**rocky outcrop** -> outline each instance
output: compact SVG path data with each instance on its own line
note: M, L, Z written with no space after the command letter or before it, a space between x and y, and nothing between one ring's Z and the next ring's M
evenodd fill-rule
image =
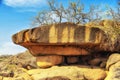
M101 65L102 67L106 65L104 65L100 63L104 62L99 59L97 59L98 57L94 57L97 56L94 54L108 53L116 52L120 52L120 49L119 44L120 46L119 38L115 38L114 40L109 38L106 31L104 31L101 27L101 29L98 27L94 27L95 23L92 28L90 24L83 26L68 22L63 22L65 23L59 23L48 25L46 25L30 29L28 29L21 31L17 33L12 36L12 39L14 43L22 46L28 49L33 56L37 57L37 64L38 66L43 68L45 67L49 67L54 65L58 65L63 63L66 62L69 64L79 63L81 61L85 62L84 61L81 57L81 59L78 57L82 56L86 56L86 55L90 56L89 60L84 60L88 62L85 64L96 65ZM111 23L114 21L107 20L106 22L106 24L104 20L100 22L99 25L103 27L113 26L115 24ZM93 59L93 58L97 58L95 59ZM107 24L110 23L109 25ZM105 55L107 54L103 54Z
M118 62L120 62L120 54L119 53L115 53L111 55L108 60L106 65L106 69L109 70L111 66L112 66Z
M54 66L50 68L44 69L35 69L27 70L22 68L16 69L18 70L17 74L15 71L15 75L12 77L10 77L0 76L0 80L104 80L104 79L106 76L106 72L103 70L99 68L95 68L91 69L90 67L86 66L84 66L84 68L79 65L77 66L59 66L61 67L57 66Z
M37 69L29 70L27 73L32 76L33 79L36 80L55 80L56 77L56 80L104 80L104 79L106 76L106 72L104 70L100 69L92 69L88 67L84 68L80 68L79 66L64 66L60 67L56 66L54 66L48 69ZM61 78L63 79L60 79Z
M14 43L21 45L29 49L31 53L35 56L42 55L48 55L52 54L56 55L86 55L92 52L106 51L110 51L109 47L108 49L107 40L108 40L106 35L105 32L98 28L91 27L81 26L71 23L63 23L59 24L56 24L44 26L41 26L36 28L24 30L16 34L14 34L12 38ZM115 49L112 51L116 51ZM99 45L102 44L102 46Z
M0 62L0 80L33 80L31 76L28 74L27 73L28 70L35 69L37 68L36 62L36 58L29 53L29 51L25 51L25 52L14 55L4 56L0 56L1 61Z
M119 53L115 53L111 54L108 60L102 57L91 59L90 60L90 55L86 56L65 56L66 60L67 63L71 65L64 65L66 66L61 65L57 66L53 66L55 65L63 60L63 56L57 56L59 55L53 56L52 55L46 56L41 56L37 57L38 59L37 63L38 62L40 62L40 66L43 68L35 67L33 69L31 66L36 66L35 65L35 60L34 56L31 56L27 50L25 53L19 54L11 57L11 56L5 58L5 60L2 60L0 63L0 80L120 80L120 59L120 55ZM80 61L84 59L87 60L84 58L87 58L89 64L93 65L91 66L88 65L88 66L78 64L77 65L78 61ZM94 65L98 65L101 64L101 65L105 64L106 60L107 62L106 67L107 69L94 66ZM17 65L21 62L23 63L21 65ZM41 69L47 67L46 66L50 68L45 69ZM28 66L24 67L22 66L24 65L26 65ZM50 65L48 63L54 63ZM75 62L76 64L74 64ZM42 63L42 67L41 65ZM52 62L49 62L50 61ZM31 63L32 62L34 63ZM30 64L28 65L27 64ZM53 67L50 67L51 66Z
M105 80L120 80L120 54L116 53L114 54L112 54L109 58L107 62L107 67L106 65L107 70L109 70L108 76L107 76Z

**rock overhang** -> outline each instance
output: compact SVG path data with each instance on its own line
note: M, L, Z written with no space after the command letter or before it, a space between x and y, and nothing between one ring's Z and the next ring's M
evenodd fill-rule
M48 55L52 54L59 55L88 55L92 53L93 52L98 51L96 52L103 51L110 51L109 47L109 43L106 41L108 40L107 36L104 31L98 28L82 26L76 25L78 24L68 23L62 23L60 24L54 24L45 26L35 27L37 28L28 29L21 31L17 33L12 36L13 42L20 45L25 47L30 50L30 51L34 56L43 55ZM120 49L115 50L114 48L113 52L115 51L119 51Z

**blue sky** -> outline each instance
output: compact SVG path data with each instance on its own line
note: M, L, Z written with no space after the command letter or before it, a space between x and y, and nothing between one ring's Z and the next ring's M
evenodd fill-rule
M0 0L0 55L7 54L14 54L25 51L26 49L22 47L16 45L12 43L11 37L12 35L13 34L21 30L25 29L30 28L31 24L32 19L33 21L34 16L36 16L37 12L41 11L42 10L48 9L47 5L47 1L45 0ZM116 1L118 0L81 0L81 2L85 5L86 9L87 12L87 9L90 4L101 5L101 7L102 7L107 4L111 6L112 7L116 7ZM67 6L68 1L76 1L74 0L55 0L61 2L66 6Z

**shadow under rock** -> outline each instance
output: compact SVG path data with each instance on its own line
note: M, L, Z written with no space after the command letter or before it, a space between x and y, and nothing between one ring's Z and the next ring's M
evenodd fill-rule
M56 76L54 77L49 77L41 79L38 80L72 80L68 78L63 76Z

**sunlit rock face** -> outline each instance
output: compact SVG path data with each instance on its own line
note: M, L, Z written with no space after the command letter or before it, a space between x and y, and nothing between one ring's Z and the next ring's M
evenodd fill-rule
M120 80L120 53L115 53L111 55L110 55L109 59L108 59L106 64L106 68L109 72L107 78L106 76L105 80Z
M105 51L110 52L108 51L115 52L119 52L120 48L119 46L116 46L118 47L111 49L110 47L109 49L109 44L108 40L109 40L107 36L104 31L98 28L92 27L87 27L90 25L85 26L81 26L73 23L69 23L65 22L67 23L55 24L49 25L37 27L35 28L23 30L17 33L12 36L12 39L14 43L25 47L30 51L32 55L36 56L45 55L86 55L90 54L94 52L100 52ZM119 37L117 41L120 41L119 39ZM118 43L115 44L118 45L120 44Z
M104 20L97 23L98 24L91 22L84 25L81 25L68 22L60 23L53 24L49 25L40 26L35 28L23 30L17 33L12 36L12 39L14 43L22 46L28 49L33 56L36 56L36 61L38 66L42 68L45 68L50 67L56 65L67 63L70 64L82 62L86 64L94 65L98 65L101 63L101 59L100 57L106 57L105 55L109 53L118 52L119 54L120 50L120 41L119 29L117 34L113 31L115 30L111 31L113 25L114 27L115 23L113 21L109 20ZM110 32L113 32L112 35ZM111 30L109 30L109 26L110 28ZM104 62L105 60L102 61L103 63ZM119 25L116 26L119 27ZM108 34L109 33L109 36ZM105 64L104 65L105 67Z

